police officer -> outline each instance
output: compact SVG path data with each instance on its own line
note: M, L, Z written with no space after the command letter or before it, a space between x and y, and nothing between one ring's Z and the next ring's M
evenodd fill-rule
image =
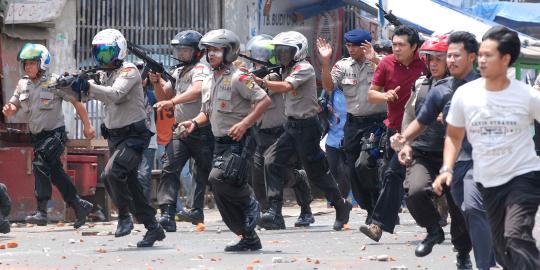
M8 103L3 108L3 112L7 117L12 116L19 110L27 117L34 147L33 171L35 178L35 194L37 201L37 210L35 214L26 217L25 222L43 226L47 225L47 202L51 197L52 191L51 182L55 185L62 195L65 202L75 210L76 218L73 228L78 228L84 225L87 216L92 208L92 204L78 197L77 191L70 178L66 173L60 158L65 149L67 138L62 110L62 100L72 102L84 125L84 135L88 138L93 138L95 134L83 104L77 101L75 97L55 87L58 76L47 73L50 62L50 54L44 45L26 43L18 54L18 61L22 63L22 68L26 75L18 82L17 87Z
M10 232L10 225L8 219L7 221L7 217L10 213L11 209L11 201L7 191L7 187L2 183L0 183L0 233L1 233L5 234Z
M260 227L270 230L275 229L285 229L286 227L281 211L281 206L275 205L269 208L266 196L266 186L264 174L264 154L270 145L274 143L283 132L283 125L286 121L285 110L285 102L283 94L267 91L273 103L264 114L253 130L254 137L257 144L255 151L251 177L252 185L257 199L262 205L263 213L270 209L277 212L272 212L264 213L261 217ZM315 221L311 211L310 204L312 200L311 191L305 171L297 169L300 164L298 157L295 155L288 167L287 174L286 185L293 188L295 193L297 202L301 208L301 212L295 224L295 227L303 227L308 226ZM272 37L267 35L259 35L252 38L247 44L246 48L252 58L261 61L266 62L271 66L276 66L275 51L272 43ZM273 72L265 76L268 80L281 81L281 76L277 73ZM253 67L255 71L263 67L262 64L253 62Z
M317 101L317 93L315 73L312 65L305 60L308 50L307 39L300 33L293 31L279 33L273 40L275 47L278 63L284 66L283 81L271 81L267 79L257 79L263 87L277 93L285 93L285 114L287 118L284 132L278 139L267 151L265 157L265 173L267 184L268 197L271 208L270 213L273 207L281 207L283 200L283 188L287 165L293 154L298 154L309 179L313 181L316 186L323 191L326 197L336 209L336 218L333 228L340 231L348 221L352 205L342 197L335 181L330 172L327 160L319 145L321 137L321 126L317 115L319 108ZM279 213L275 209L273 213Z
M137 242L137 247L152 247L155 241L162 241L165 237L164 230L155 218L156 211L149 204L145 196L141 185L137 178L137 173L144 149L148 147L152 134L146 124L146 115L144 103L144 97L140 74L135 65L123 60L127 55L127 42L122 34L117 29L106 29L97 33L92 42L92 52L97 63L109 71L101 73L100 82L86 81L80 78L72 84L73 90L83 93L88 93L88 97L102 101L105 106L105 114L104 123L101 127L103 136L108 140L110 158L101 176L104 180L108 192L119 211L119 218L115 237L125 236L134 228L129 211L133 212L137 220L145 226L147 231L142 241Z
M224 251L237 251L258 250L262 248L260 240L255 231L255 226L258 220L260 208L259 203L255 200L253 192L247 182L247 171L251 140L247 132L250 127L256 122L271 103L270 99L264 91L256 84L251 76L239 70L231 63L237 59L239 53L240 43L238 36L226 28L209 31L201 40L199 46L207 50L207 59L212 68L213 72L203 83L203 104L202 111L195 119L181 123L187 129L187 133L192 133L209 121L211 125L215 140L213 166L209 178L217 205L223 220L232 232L243 237L237 244L227 246Z
M378 169L377 162L378 156L372 155L364 155L367 160L361 160L374 166L368 166L361 162L356 162L371 135L376 134L386 116L386 106L382 104L370 104L367 100L367 95L376 66L373 62L367 59L362 48L364 44L371 42L371 35L366 30L355 29L344 34L345 44L350 56L342 59L335 64L329 72L330 61L332 56L332 47L322 38L318 39L317 44L322 60L322 82L325 90L330 93L336 87L342 88L346 101L347 119L344 134L344 146L353 195L360 206L368 212L368 220L371 215L379 193L378 182ZM355 164L360 164L357 169Z
M169 232L176 231L175 215L176 209L176 201L180 184L180 174L181 170L189 159L193 157L193 176L195 188L190 212L183 211L179 213L184 219L191 222L195 225L204 222L203 210L204 206L204 197L211 165L213 146L213 137L210 125L202 125L196 130L185 138L181 138L181 126L177 125L170 142L167 146L162 175L158 187L157 196L158 204L161 210L161 217L159 221L165 230ZM150 79L154 86L159 101L155 106L160 110L175 107L175 122L179 123L192 119L200 113L201 103L201 88L203 79L211 73L208 66L200 62L202 52L198 46L202 35L196 31L188 30L177 34L171 42L174 49L175 57L181 61L181 66L174 71L173 77L177 80L173 90L172 82L166 82L157 75L150 73Z

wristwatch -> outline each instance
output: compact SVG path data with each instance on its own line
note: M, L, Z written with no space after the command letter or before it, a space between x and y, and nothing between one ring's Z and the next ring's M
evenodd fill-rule
M198 129L199 127L199 125L195 119L193 119L190 121L194 124L195 128L193 129Z
M447 172L451 174L453 174L453 169L445 165L444 165L440 168L439 173L440 174L445 173Z

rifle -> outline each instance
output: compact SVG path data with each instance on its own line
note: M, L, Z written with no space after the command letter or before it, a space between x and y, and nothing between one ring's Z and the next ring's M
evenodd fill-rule
M156 61L147 55L144 51L144 49L128 41L127 44L128 50L136 56L141 59L145 62L145 67L142 72L141 78L144 73L145 78L149 72L160 73L162 78L166 81L170 81L174 86L176 80L173 76L166 71L162 63Z
M96 84L100 84L99 78L98 71L105 71L117 69L120 66L116 66L108 68L100 67L95 67L85 70L83 70L77 73L70 73L66 72L61 76L57 79L56 83L52 86L58 89L66 88L70 87L79 77L85 80L93 79L96 83ZM87 95L89 93L78 93L78 100L82 102L82 94Z
M282 67L281 65L272 65L271 63L259 60L248 56L243 54L239 54L239 56L246 59L259 64L263 65L264 66L260 68L251 72L251 73L260 78L264 78L267 75L271 73L276 73L280 74L280 71Z
M392 12L391 10L387 13L381 5L378 4L380 3L375 3L375 4L379 9L382 13L384 18L393 25L395 26L399 26L403 24Z

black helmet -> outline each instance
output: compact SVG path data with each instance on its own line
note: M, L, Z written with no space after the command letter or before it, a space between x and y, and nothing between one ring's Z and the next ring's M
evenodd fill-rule
M177 58L182 62L188 63L192 63L198 61L200 57L200 50L198 46L200 40L201 40L202 36L199 32L191 30L187 30L178 33L171 41L170 43L173 47L175 56ZM190 50L191 48L191 53L189 59L182 57L182 50Z

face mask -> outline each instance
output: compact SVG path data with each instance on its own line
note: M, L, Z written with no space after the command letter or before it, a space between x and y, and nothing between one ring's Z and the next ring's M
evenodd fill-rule
M186 46L182 46L178 45L173 47L175 56L177 58L181 61L186 62L190 62L192 59L193 54L194 50L192 47Z
M281 45L276 45L275 51L276 53L277 60L280 65L287 66L291 63L293 62L295 53L296 53L296 48L291 46Z

